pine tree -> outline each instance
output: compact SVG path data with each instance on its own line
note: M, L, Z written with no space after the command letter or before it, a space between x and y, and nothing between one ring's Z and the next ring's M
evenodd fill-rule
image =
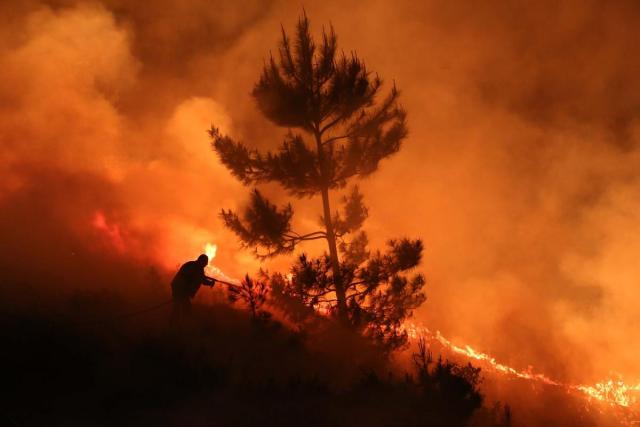
M373 298L375 292L362 290L362 284L371 283L372 279L355 281L345 275L353 275L354 257L366 258L366 236L359 229L368 215L358 188L353 189L347 198L344 214L332 213L329 191L342 190L351 179L365 177L376 171L381 160L397 152L407 133L405 110L398 103L399 92L394 85L386 96L380 98L382 80L370 72L356 54L337 54L337 37L332 26L324 30L319 45L312 38L308 19L304 14L298 22L293 43L283 28L277 58L270 56L252 93L259 109L272 123L289 129L278 150L264 153L222 134L213 126L210 131L213 147L224 165L247 186L276 181L296 198L320 196L322 201L321 229L310 233L300 234L291 229L292 204L280 208L269 202L257 189L252 192L248 208L241 214L223 208L221 215L226 225L237 234L245 247L253 249L257 257L264 258L292 252L301 242L320 239L327 240L328 252L322 268L325 282L306 285L312 295L321 287L323 292L334 293L336 313L343 322L353 323L357 311L350 306L368 297ZM397 273L412 268L419 262L422 249L421 241L405 241L391 245L394 251L412 251L411 265L396 271L389 267L382 279L399 289L408 283L396 280ZM412 285L416 290L410 294L416 299L423 282L420 276ZM347 243L347 235L352 235L352 241ZM392 304L379 301L379 306Z

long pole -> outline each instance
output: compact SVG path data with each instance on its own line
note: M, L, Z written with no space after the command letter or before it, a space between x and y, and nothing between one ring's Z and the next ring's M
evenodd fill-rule
M240 286L236 284L235 284L225 281L219 279L211 278L216 281L215 282L219 283L232 287L238 288Z

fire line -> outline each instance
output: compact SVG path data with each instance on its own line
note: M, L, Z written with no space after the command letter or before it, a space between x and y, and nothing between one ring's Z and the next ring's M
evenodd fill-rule
M445 348L455 353L486 363L495 371L529 381L533 381L556 387L561 387L567 391L580 393L590 401L598 401L613 406L625 408L633 408L639 401L633 393L640 392L640 383L631 386L620 380L609 379L592 385L569 384L554 380L544 375L530 371L521 371L500 363L490 355L480 352L467 345L463 346L456 345L442 335L439 331L433 332L429 328L411 323L406 323L405 328L410 338L415 339L422 337L430 341L435 341L439 343Z

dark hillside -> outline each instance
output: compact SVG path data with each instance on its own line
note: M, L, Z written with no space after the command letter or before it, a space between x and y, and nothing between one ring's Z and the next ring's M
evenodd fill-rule
M426 373L418 369L412 373L398 372L373 345L355 334L323 326L321 321L305 334L294 332L275 320L252 320L248 313L223 304L212 306L196 306L192 317L178 327L169 326L168 306L130 317L105 317L105 313L124 313L128 309L116 295L100 294L78 294L67 304L84 306L75 316L28 312L18 309L3 309L0 326L3 348L0 362L4 368L3 385L10 392L2 403L2 425L75 425L90 426L113 425L208 425L224 426L301 425L316 426L367 425L372 426L465 425L482 400L475 387L443 362ZM88 313L95 314L90 322L84 316Z

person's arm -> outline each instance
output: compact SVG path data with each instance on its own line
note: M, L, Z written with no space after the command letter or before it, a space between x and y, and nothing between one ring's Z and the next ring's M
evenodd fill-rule
M204 285L212 287L216 282L216 279L209 277L204 274L203 273L203 278L202 282Z

